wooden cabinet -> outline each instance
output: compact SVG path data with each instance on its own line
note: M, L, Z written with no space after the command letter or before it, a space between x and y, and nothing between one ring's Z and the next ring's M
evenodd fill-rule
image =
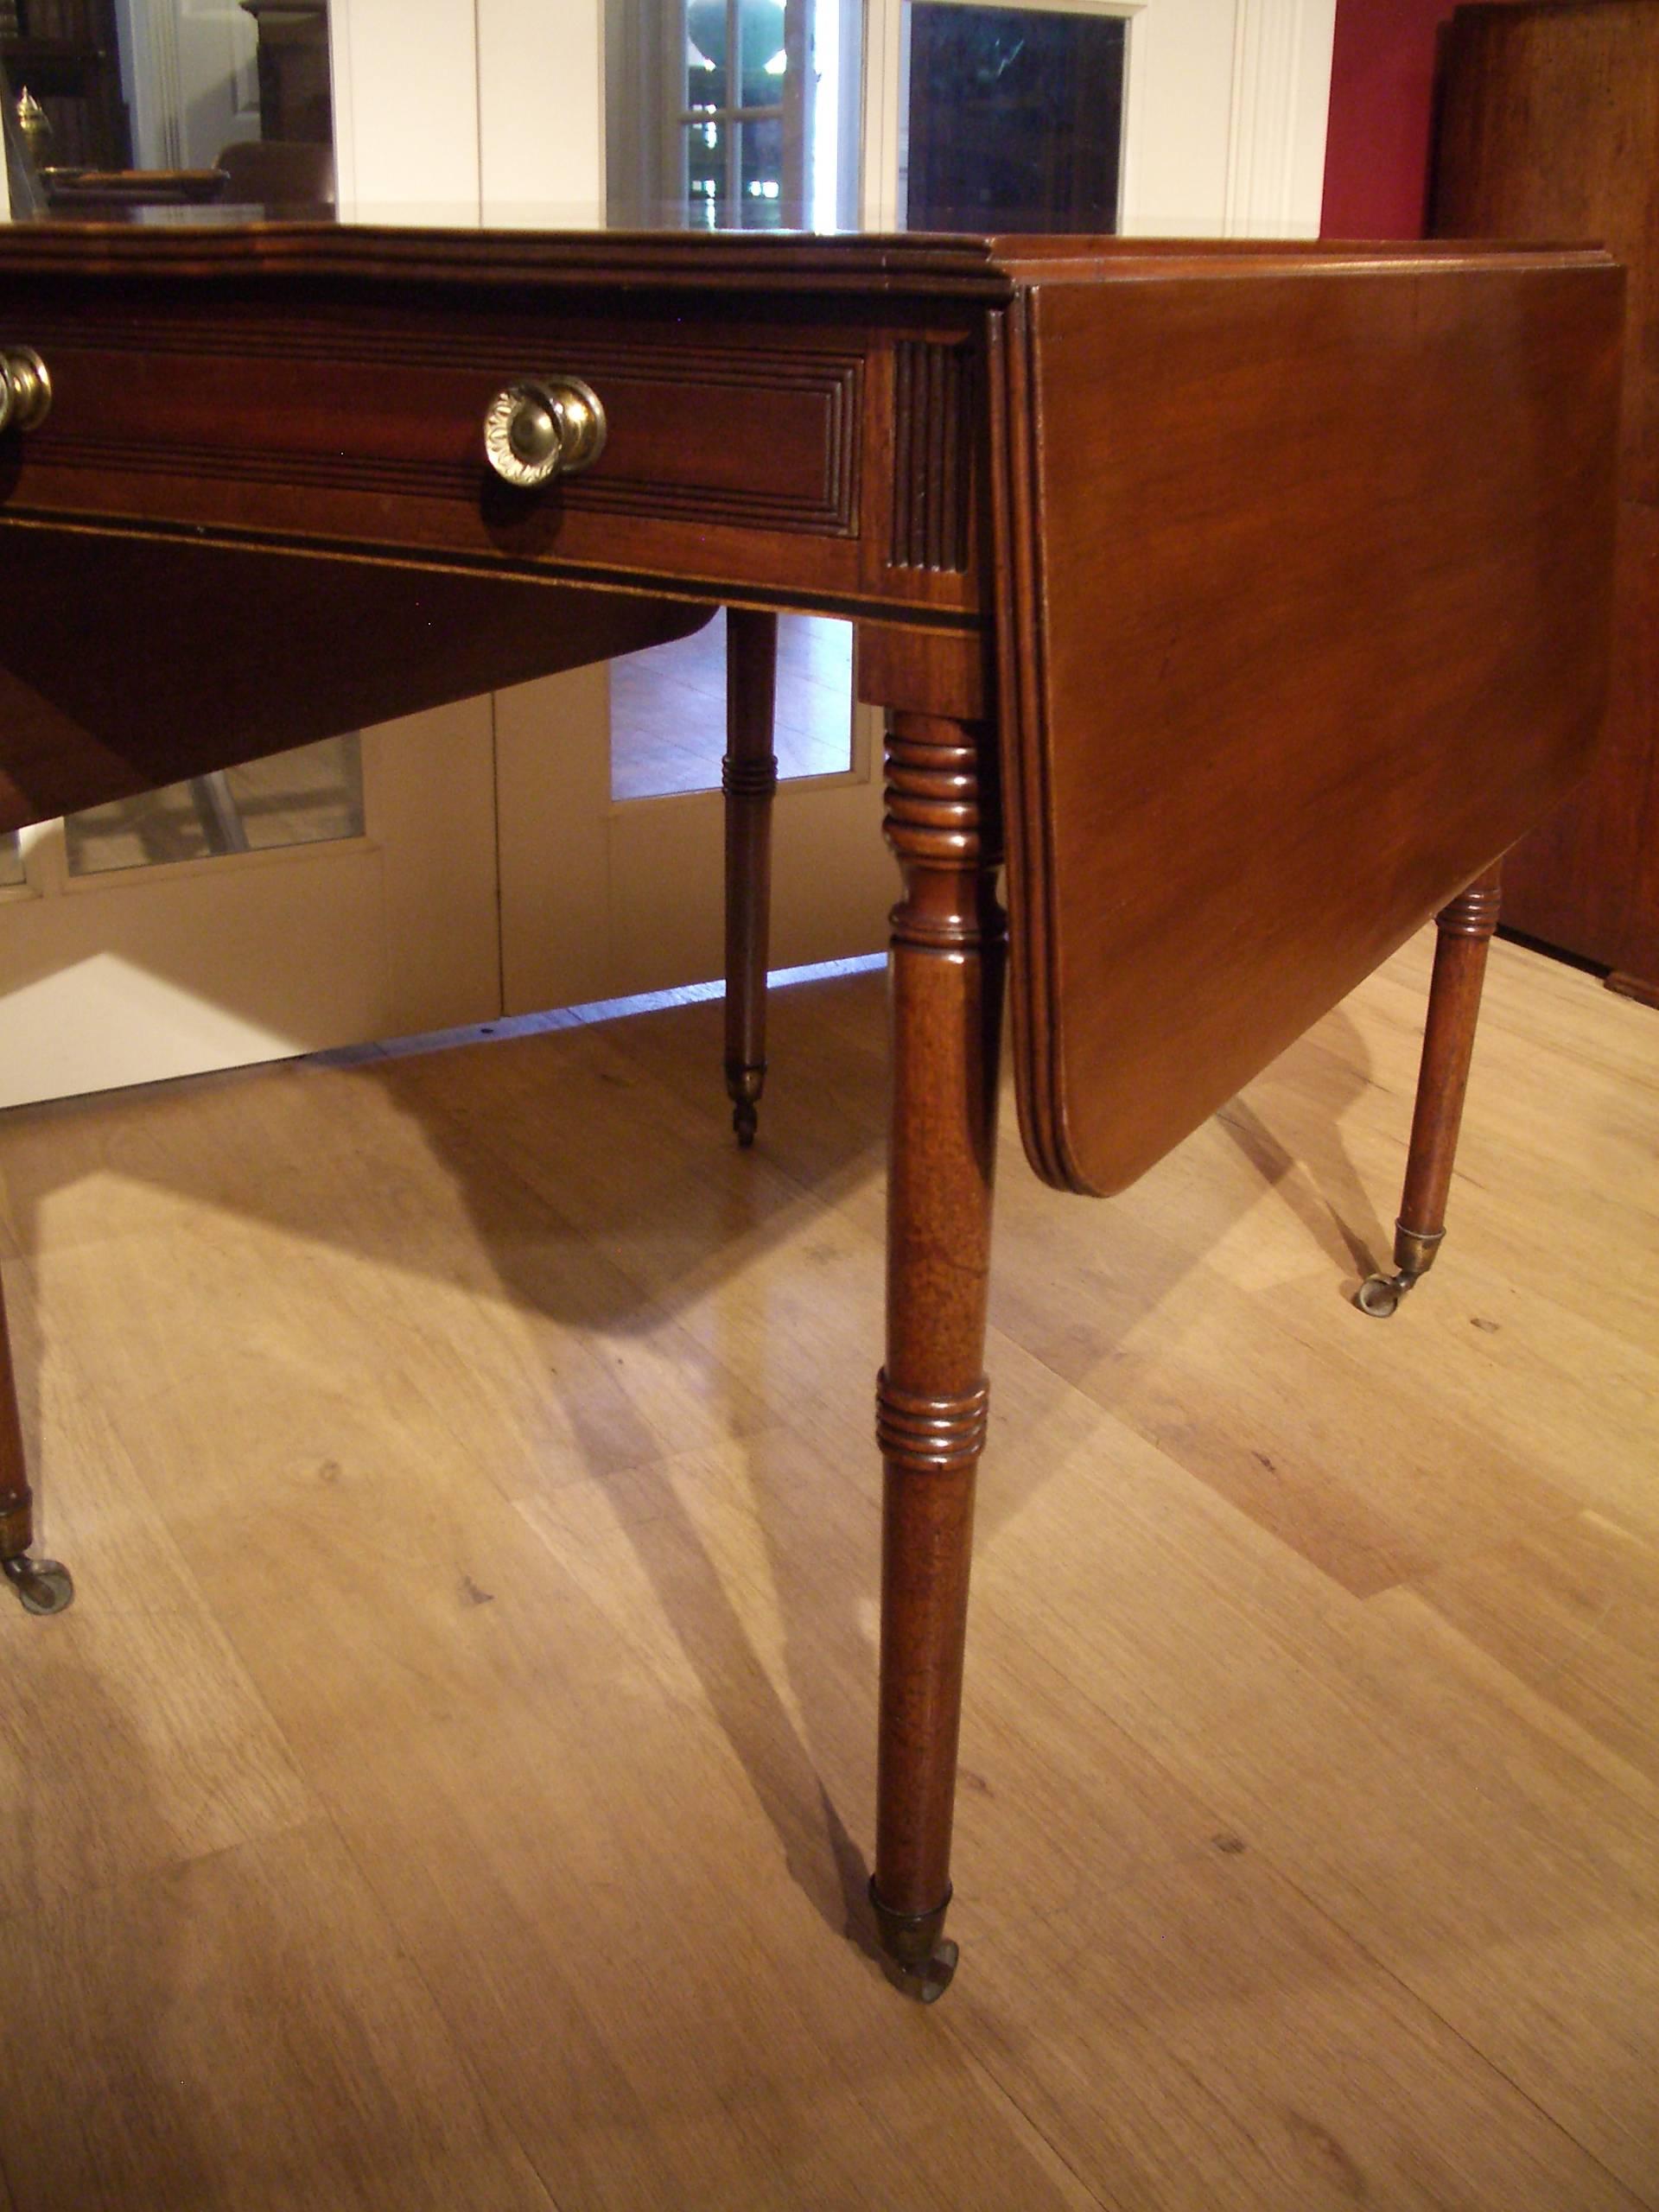
M1616 650L1609 729L1601 763L1575 797L1513 851L1505 867L1504 920L1517 930L1608 968L1612 986L1659 1006L1659 697L1656 694L1656 626L1659 624L1659 0L1568 0L1568 5L1513 3L1459 6L1446 30L1432 228L1440 236L1599 240L1628 267L1628 321L1621 443L1621 510Z
M253 19L257 31L262 138L270 142L332 144L333 134L327 0L239 0L244 12Z
M130 129L121 84L114 0L14 0L0 6L0 68L14 100L26 90L40 103L51 134L40 161L57 166L125 169L131 162Z

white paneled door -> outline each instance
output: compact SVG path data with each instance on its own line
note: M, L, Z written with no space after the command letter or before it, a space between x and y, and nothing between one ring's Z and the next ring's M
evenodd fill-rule
M302 760L289 777L175 793L128 817L29 830L0 892L0 1103L54 1096L696 979L715 973L720 948L719 686L672 690L675 758L706 758L707 777L613 774L613 751L639 738L611 712L608 674L594 669L363 733L357 752ZM606 119L628 113L614 78L630 17L660 8L650 0L331 0L336 145L343 216L380 220L593 223L605 200ZM1333 0L1046 0L1034 12L1090 13L1127 19L1119 196L1122 226L1143 232L1312 235L1317 229ZM893 881L880 842L879 734L851 712L842 652L841 693L814 695L818 743L779 797L774 957L784 963L869 949L881 942ZM816 84L833 83L811 140L815 219L836 204L829 149L861 148L863 219L888 226L901 220L908 0L868 0L862 12L849 0L789 0L810 8ZM765 218L766 147L758 139L739 167ZM658 117L659 147L705 125ZM989 14L1015 19L1028 0L1000 0ZM681 53L677 18L657 51ZM283 843L297 821L312 842ZM659 0L683 11L715 0ZM185 0L145 0L150 16Z

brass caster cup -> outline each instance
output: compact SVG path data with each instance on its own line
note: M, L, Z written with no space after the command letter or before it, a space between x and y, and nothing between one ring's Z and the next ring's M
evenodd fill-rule
M1445 1227L1431 1233L1408 1229L1402 1221L1396 1221L1393 1255L1396 1269L1411 1282L1414 1282L1432 1267L1446 1235Z
M868 1892L880 1942L892 1980L905 1993L927 2005L937 2001L949 1986L958 1963L959 1950L956 1942L943 1937L941 1933L951 1892L937 1909L921 1915L902 1915L891 1910L879 1899L873 1878Z
M1362 1312L1373 1318L1389 1318L1395 1313L1402 1298L1433 1265L1446 1234L1445 1228L1432 1232L1416 1231L1396 1221L1393 1255L1397 1272L1391 1277L1374 1274L1356 1293L1353 1302Z

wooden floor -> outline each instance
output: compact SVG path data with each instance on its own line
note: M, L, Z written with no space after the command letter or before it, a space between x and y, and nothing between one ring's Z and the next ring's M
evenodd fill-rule
M610 664L612 797L619 801L720 788L720 743L709 738L724 730L727 697L726 615L722 608L701 629L683 639L620 657ZM822 616L785 613L779 618L773 742L781 779L843 773L850 767L853 732L852 625Z
M0 1861L0 2202L8 2212L802 2207L1447 2208L1557 2212L1659 2202L1659 1018L1519 949L1497 947L1449 1242L1437 1274L1385 1325L1344 1303L1395 1209L1427 964L1415 944L1128 1198L1103 1206L1041 1190L1007 1129L953 1923L963 1964L933 2011L895 1995L865 1952L858 1910L870 1840L877 1475L869 1434L880 1325L881 980L869 976L780 994L760 1149L729 1148L715 1004L345 1065L301 1064L5 1117L6 1273L49 1547L74 1566L79 1602L57 1620L0 1609L6 1700Z

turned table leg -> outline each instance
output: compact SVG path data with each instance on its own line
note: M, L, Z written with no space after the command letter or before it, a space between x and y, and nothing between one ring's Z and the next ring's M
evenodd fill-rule
M1402 1210L1395 1229L1395 1276L1373 1276L1361 1287L1355 1301L1373 1317L1386 1318L1395 1311L1401 1298L1432 1266L1446 1233L1446 1211L1471 1058L1489 945L1497 922L1501 892L1501 868L1495 863L1437 915L1437 940Z
M0 1565L27 1610L39 1614L61 1611L73 1599L73 1586L67 1571L56 1561L28 1556L33 1539L33 1499L28 1477L3 1294L0 1294Z
M994 894L998 852L994 809L980 784L989 747L975 725L895 714L887 741L887 836L900 862L905 892L891 918L892 1111L888 1210L887 1344L876 1399L885 1488L877 1853L871 1894L880 1943L906 1985L926 2000L938 1996L955 1969L956 1945L944 1941L975 1480L987 1427L988 1386L982 1368L1006 922Z
M777 761L772 748L778 619L775 613L732 608L728 610L728 742L721 778L725 803L726 935L725 1074L738 1143L746 1147L753 1144L766 1072L766 1004L770 899L772 809L777 782Z

